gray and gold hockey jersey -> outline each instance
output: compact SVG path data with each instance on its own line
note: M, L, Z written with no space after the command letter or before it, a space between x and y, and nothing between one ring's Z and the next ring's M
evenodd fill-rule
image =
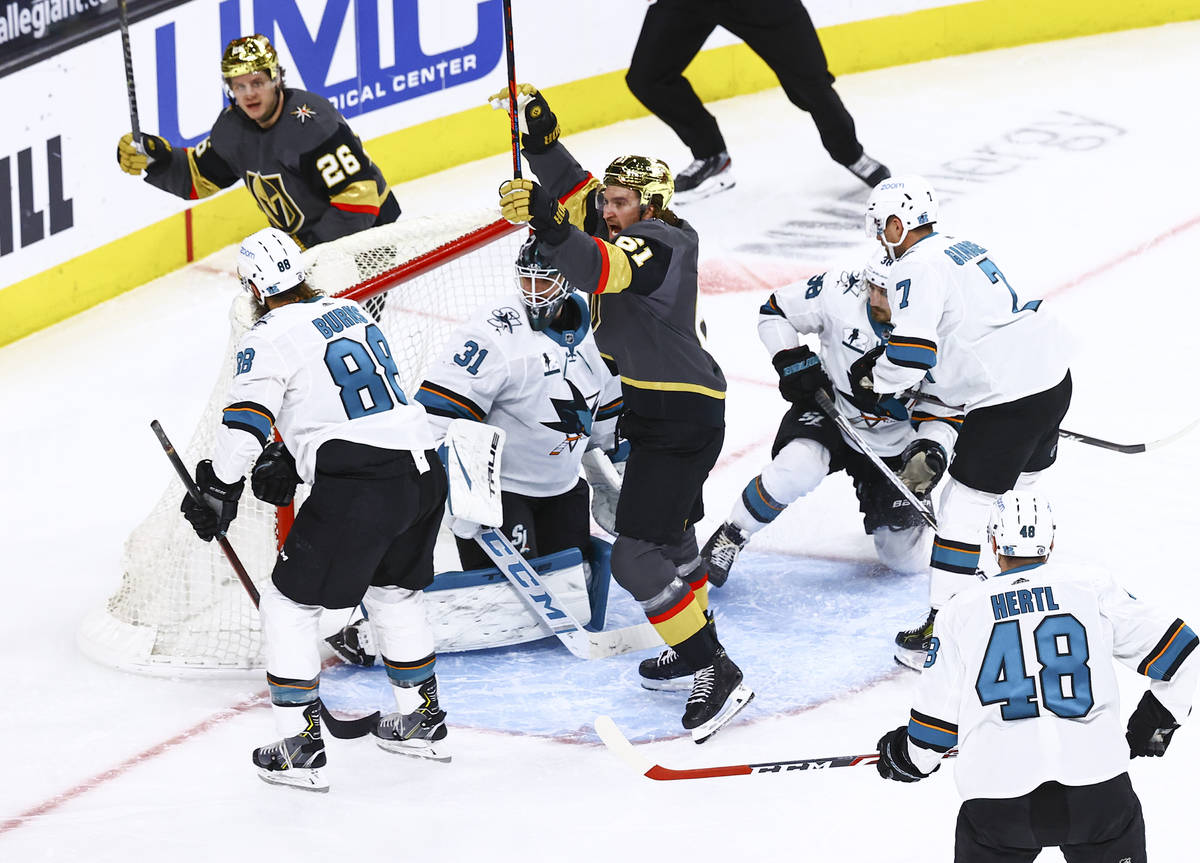
M655 218L637 222L609 241L607 227L597 215L593 191L600 183L583 170L561 143L555 143L544 154L525 154L544 189L564 203L576 228L561 244L544 243L545 256L562 271L573 286L592 295L590 306L594 338L604 358L613 364L621 379L626 409L647 418L687 421L713 427L723 427L726 384L721 368L703 346L698 311L698 234L685 220L675 227Z
M378 167L370 160L357 136L333 105L315 93L289 88L284 91L284 105L278 121L268 129L262 129L233 104L221 113L207 138L195 147L172 151L170 159L157 159L146 169L146 182L185 199L202 199L242 180L271 225L291 234L304 248L397 219L400 212Z

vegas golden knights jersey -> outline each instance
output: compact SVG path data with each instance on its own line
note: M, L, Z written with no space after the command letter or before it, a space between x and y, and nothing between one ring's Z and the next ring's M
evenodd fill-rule
M242 180L271 225L285 231L306 247L396 220L400 212L378 167L370 160L356 135L333 105L318 94L291 88L284 90L284 105L277 123L264 130L232 104L223 111L212 128L210 136L195 147L173 151L170 159L153 161L146 173L146 182L185 199L205 198Z

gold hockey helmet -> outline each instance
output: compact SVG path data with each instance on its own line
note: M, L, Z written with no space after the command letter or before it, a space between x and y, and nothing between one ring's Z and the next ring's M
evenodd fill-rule
M278 54L268 38L260 33L250 36L238 38L231 41L224 51L221 62L221 75L227 81L238 76L259 71L266 71L272 80L278 80L280 71Z
M637 155L629 155L616 158L608 165L603 178L603 184L621 186L638 191L642 206L656 205L660 210L667 207L674 193L674 184L672 175L666 163L660 160ZM658 202L653 201L656 195L661 196Z

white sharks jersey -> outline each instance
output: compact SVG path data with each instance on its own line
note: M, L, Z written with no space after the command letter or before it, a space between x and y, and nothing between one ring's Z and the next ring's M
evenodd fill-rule
M1008 402L1052 388L1066 376L1070 351L1066 332L1039 298L1038 288L1009 281L985 248L971 241L935 233L918 241L891 266L888 297L894 328L887 349L874 368L875 391L881 393L897 393L912 387L929 372L938 383L939 395L949 403L969 410Z
M759 335L771 355L799 344L798 334L816 334L819 339L818 353L825 371L835 388L834 401L836 407L860 432L874 451L882 456L899 455L914 437L925 437L940 443L948 454L952 451L963 418L954 411L937 406L922 404L911 412L912 423L862 413L843 393L849 386L849 366L866 353L887 341L891 327L874 322L870 315L865 289L858 271L832 271L790 284L774 292L760 310ZM848 445L857 451L857 446L842 434ZM919 427L919 433L914 435L913 425Z
M931 771L950 747L959 746L955 776L963 799L1020 797L1050 779L1072 786L1100 783L1128 770L1129 760L1113 658L1151 679L1150 690L1180 723L1187 717L1200 665L1196 635L1183 621L1131 597L1106 572L1050 563L1020 567L961 590L939 612L908 725L910 757L923 772Z
M433 435L421 405L410 404L401 386L391 351L384 334L355 301L321 296L312 300L288 304L267 313L243 336L237 347L234 374L212 461L216 476L226 482L238 481L271 438L273 425L296 460L298 474L307 482L313 482L318 448L327 440L338 439L386 449L424 451L433 447Z
M477 310L452 336L443 356L433 363L416 397L425 407L440 438L453 417L484 421L506 430L506 440L501 462L501 489L534 497L549 497L569 491L578 481L582 456L597 429L593 423L615 421L623 406L619 379L610 374L591 336L586 299L571 293L563 313L574 315L577 327L563 331L549 328L540 332L531 329L519 297L513 294L506 305L489 304Z

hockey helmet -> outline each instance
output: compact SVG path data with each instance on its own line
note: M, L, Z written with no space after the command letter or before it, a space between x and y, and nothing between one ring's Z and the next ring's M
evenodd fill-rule
M1027 492L1009 491L995 501L990 513L987 531L994 553L1010 557L1047 557L1053 548L1056 526L1051 508L1047 500Z
M905 230L895 245L884 240L890 258L894 259L896 246L902 243L912 229L936 223L938 216L938 203L932 187L924 178L917 175L886 178L873 189L867 203L864 223L866 235L871 239L882 238L888 218L895 215L901 222Z
M885 255L880 255L877 249L862 269L862 283L864 290L868 284L877 286L886 292L891 286L890 268L893 262L891 258Z
M237 271L243 289L252 296L257 303L264 305L267 297L277 295L296 287L304 281L305 275L299 247L291 237L277 228L271 227L260 230L246 238L240 247Z
M632 189L639 193L641 206L655 205L660 211L667 207L674 193L674 183L672 174L667 164L661 160L637 155L620 156L613 160L606 169L602 182L604 186L614 185Z
M553 321L566 297L573 290L561 272L551 265L544 257L536 234L531 234L521 247L515 266L518 285L531 327L534 331L542 331Z
M221 73L227 84L229 80L238 76L264 70L273 81L278 81L280 74L279 57L274 47L266 36L259 34L233 39L225 48L221 61Z

